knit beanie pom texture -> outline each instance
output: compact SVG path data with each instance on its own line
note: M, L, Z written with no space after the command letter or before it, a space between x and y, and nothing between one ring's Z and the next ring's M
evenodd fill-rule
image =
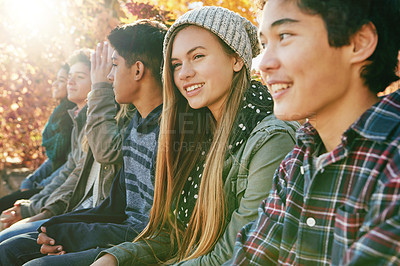
M252 58L256 57L260 52L260 47L257 36L257 29L250 21L236 13L225 8L213 6L206 6L189 11L178 18L168 31L164 40L164 57L166 53L167 46L173 33L178 27L186 24L199 26L211 31L221 39L234 51L242 58L245 64L248 76L251 77L250 73L252 62Z

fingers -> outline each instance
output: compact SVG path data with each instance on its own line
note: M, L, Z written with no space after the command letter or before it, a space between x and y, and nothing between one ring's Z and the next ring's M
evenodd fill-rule
M103 65L107 65L108 61L109 61L108 58L108 42L105 41L103 44L102 51L102 63Z
M24 202L24 200L17 200L14 204L14 206L19 206L23 203L21 202Z
M95 70L96 68L96 63L97 65L96 58L96 52L94 52L96 51L92 52L91 57L91 71Z
M111 59L112 49L110 45L109 45L107 41L105 41L97 44L95 51L94 56L92 54L92 66L94 65L95 68L103 67L107 67L112 64L111 63Z
M102 57L101 59L103 47L103 42L102 44L101 42L97 44L96 51L96 67L97 67L101 66L102 62Z
M10 227L10 226L20 220L16 217L11 215L6 217L5 217L0 220L0 222L4 224L4 228L6 228Z
M98 82L109 82L108 78L107 77L110 72L112 67L111 54L109 51L111 50L109 45L108 42L100 42L102 43L98 43L96 47L94 52L91 57L91 74L92 84L94 84Z
M15 216L16 214L16 207L14 206L8 209L3 211L3 214L7 215L11 215Z
M112 61L113 47L112 49L111 45L108 44L108 58L107 56L108 64L111 65L112 65Z
M10 216L2 218L0 220L2 223L8 223L14 218Z
M63 252L63 247L60 245L53 246L49 245L47 245L43 244L40 249L40 251L43 255L44 254L61 255L61 253L64 254L65 252L64 250Z
M54 246L55 244L55 240L51 238L48 236L46 235L48 234L41 232L43 233L40 233L37 239L37 243L41 245L50 245Z
M64 251L60 251L62 252L54 253L49 253L46 255L62 255L67 253Z

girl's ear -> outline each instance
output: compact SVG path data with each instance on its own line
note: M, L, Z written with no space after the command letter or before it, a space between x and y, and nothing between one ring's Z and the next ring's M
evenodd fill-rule
M238 57L234 57L233 71L235 72L239 72L242 68L244 66L244 62L243 62L242 58Z

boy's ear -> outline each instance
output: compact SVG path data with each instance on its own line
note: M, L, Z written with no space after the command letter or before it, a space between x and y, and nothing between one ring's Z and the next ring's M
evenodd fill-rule
M243 60L239 57L234 57L233 71L235 72L239 72L242 68L244 64Z
M351 38L351 43L353 47L351 63L360 63L366 61L374 52L377 46L378 40L378 36L374 24L370 22L362 26L360 30L354 34Z
M144 75L145 71L145 67L143 63L140 61L136 61L132 67L132 69L130 69L134 72L131 74L133 74L136 81L138 81L142 79Z

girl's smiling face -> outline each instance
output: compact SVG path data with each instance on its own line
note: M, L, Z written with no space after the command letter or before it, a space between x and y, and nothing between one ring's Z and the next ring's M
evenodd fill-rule
M230 89L234 73L239 71L243 67L243 63L233 56L228 55L217 36L207 30L197 26L191 25L178 32L173 42L172 52L170 60L171 68L173 72L174 83L181 93L187 100L190 106L195 109L206 107L211 111L216 121L220 117L225 101Z

